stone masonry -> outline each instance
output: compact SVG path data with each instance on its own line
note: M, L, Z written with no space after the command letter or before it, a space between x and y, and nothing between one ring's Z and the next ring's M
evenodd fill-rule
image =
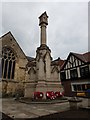
M46 12L45 12L39 17L40 35L40 47L37 48L36 53L36 57L34 58L28 57L26 56L21 48L14 37L11 32L9 32L4 35L0 38L0 44L2 48L3 54L0 51L0 58L2 58L0 62L0 66L2 66L2 59L4 60L2 72L2 76L0 76L1 80L0 81L0 90L3 95L9 95L13 96L17 94L17 93L25 95L23 96L26 97L33 97L33 93L36 91L40 91L45 93L47 91L63 91L63 88L61 84L60 75L60 65L52 61L51 52L51 51L47 45L47 39L46 30L48 23L48 17ZM15 63L14 78L9 75L11 75L13 71L11 71L10 64L14 63L13 62L13 55L15 56L14 61ZM9 53L11 50L12 60L12 62L9 55ZM5 62L9 61L8 62L8 63ZM8 73L12 72L11 73L11 74ZM7 50L9 51L4 51ZM8 56L5 55L7 55L8 53Z

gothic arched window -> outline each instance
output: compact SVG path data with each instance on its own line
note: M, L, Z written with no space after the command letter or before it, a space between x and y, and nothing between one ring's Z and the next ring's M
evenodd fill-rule
M2 78L7 79L14 79L15 65L15 55L13 51L9 48L4 47L2 50Z

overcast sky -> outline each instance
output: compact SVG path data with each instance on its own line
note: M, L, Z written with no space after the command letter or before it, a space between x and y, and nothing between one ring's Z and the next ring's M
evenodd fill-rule
M46 11L48 16L49 16L48 21L49 22L47 28L47 44L51 50L52 52L51 54L54 59L58 58L59 57L62 59L66 59L69 53L71 52L80 53L84 53L88 51L88 2L63 2L39 2L35 3L37 2L3 2L2 5L2 29L0 32L0 36L1 36L9 31L11 31L15 38L19 44L21 48L22 48L26 55L33 57L35 57L36 53L36 49L40 46L40 33L39 22L38 17L45 11Z

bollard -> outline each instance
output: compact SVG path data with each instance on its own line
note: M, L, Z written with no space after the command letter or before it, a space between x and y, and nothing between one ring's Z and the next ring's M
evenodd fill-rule
M78 108L82 106L82 100L76 97L74 97L69 100L70 107L71 111L72 109L75 110L80 109Z

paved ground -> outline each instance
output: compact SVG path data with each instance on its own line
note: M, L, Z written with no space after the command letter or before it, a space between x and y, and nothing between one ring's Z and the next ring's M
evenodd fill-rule
M43 116L42 116L38 118L30 119L31 120L90 120L90 110L83 109L85 110L80 109L78 110L72 110L74 111L70 110L61 112L52 114L51 115Z
M60 103L50 104L29 104L21 103L12 99L8 98L10 99L3 99L2 102L2 112L9 116L13 118L36 118L38 117L47 115L56 113L65 111L69 110L70 106L69 107L69 102ZM83 107L88 106L88 99L85 99L84 97L82 104Z
M62 111L68 110L69 108L69 103L67 102L63 103L49 104L29 104L21 103L17 101L16 101L13 99L3 99L2 103L3 109L2 107L2 112L10 116L10 117L19 118L33 118L41 116L50 114Z

